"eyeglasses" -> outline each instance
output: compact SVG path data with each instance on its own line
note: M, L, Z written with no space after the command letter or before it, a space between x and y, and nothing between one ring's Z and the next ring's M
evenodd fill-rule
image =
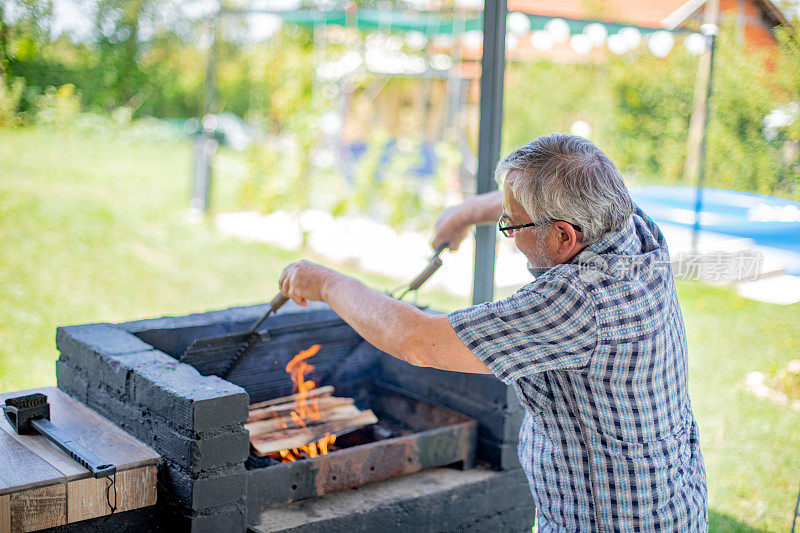
M498 222L498 229L505 237L510 238L513 236L513 232L516 230L528 227L543 226L557 221L555 220L546 222L521 224L517 225L510 225L511 221L507 214L502 214ZM578 225L567 222L569 224L578 232L582 231Z

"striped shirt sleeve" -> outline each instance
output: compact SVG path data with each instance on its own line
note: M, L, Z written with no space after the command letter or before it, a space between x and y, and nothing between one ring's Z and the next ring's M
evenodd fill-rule
M597 334L594 307L586 292L577 288L563 278L549 279L546 274L508 298L458 310L449 314L449 320L461 340L498 378L509 384L524 376L550 370L582 368L588 364L596 344Z

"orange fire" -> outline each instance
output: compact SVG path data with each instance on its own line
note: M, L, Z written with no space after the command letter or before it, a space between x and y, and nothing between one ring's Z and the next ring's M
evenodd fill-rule
M312 372L315 367L305 361L320 351L320 345L314 345L309 348L298 353L286 366L286 372L290 374L294 387L293 392L297 394L295 401L295 408L290 413L290 417L298 427L307 427L307 422L321 419L318 400L307 402L308 392L317 387L313 381L305 379L305 374ZM279 451L281 462L292 462L305 457L313 458L319 455L327 455L329 446L335 443L336 438L335 434L326 433L324 437L315 442L293 449L285 449Z
M320 419L318 401L314 400L311 404L310 409L306 401L309 392L317 386L313 381L305 379L305 373L313 371L314 366L304 361L316 354L320 350L320 345L314 345L309 348L298 353L286 366L286 372L290 373L294 386L293 392L297 393L298 395L295 401L296 409L289 413L292 419L299 427L306 427L305 419L314 420Z

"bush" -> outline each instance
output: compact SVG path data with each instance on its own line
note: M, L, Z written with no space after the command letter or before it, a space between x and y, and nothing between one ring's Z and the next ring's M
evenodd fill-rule
M728 19L722 25L715 57L713 88L707 136L707 163L706 167L707 185L711 186L769 194L792 195L793 191L781 186L786 168L782 164L781 143L766 140L763 129L763 122L766 115L778 105L773 73L764 68L766 58L753 51L745 51L743 43L738 39L734 22Z
M611 101L607 133L609 154L620 168L647 181L671 184L682 183L688 131L693 103L693 89L697 66L697 59L689 55L679 43L666 58L657 58L646 50L636 56L612 57L609 62L608 88Z
M65 84L58 88L52 87L48 87L38 101L37 122L44 125L55 126L62 129L72 124L75 118L79 113L81 108L80 95L72 84Z
M0 128L11 127L21 124L21 120L17 113L23 93L25 84L25 80L21 78L15 78L11 80L7 80L0 72Z
M540 61L509 67L503 125L503 152L527 142L537 136L556 131L567 132L574 121L583 119L593 127L591 137L628 176L649 183L692 185L683 175L698 59L687 53L680 41L665 59L656 58L643 47L623 56L611 56L605 64L558 64ZM738 39L734 20L725 20L722 25L715 56L714 75L706 142L706 185L797 198L799 171L797 162L783 161L784 141L800 139L800 119L775 139L766 139L763 123L766 115L786 100L800 101L800 41L797 30L786 28L777 32L782 51L777 74L783 80L784 94L778 92L775 72L765 68L766 58L745 48Z

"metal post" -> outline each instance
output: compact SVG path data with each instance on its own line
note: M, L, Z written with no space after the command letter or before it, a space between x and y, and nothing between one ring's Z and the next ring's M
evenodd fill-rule
M206 117L216 111L217 99L216 74L216 68L218 52L218 45L222 8L221 3L218 9L211 17L210 22L211 41L209 45L205 81L205 91L203 116L200 121L200 132L195 139L193 162L193 170L190 208L199 213L207 212L210 201L210 193L212 178L213 157L217 148L217 142L213 135L213 128L209 128Z
M483 51L481 65L481 79L479 141L478 150L477 195L496 190L496 184L493 179L493 173L500 156L505 50L506 14L507 13L506 0L485 0L483 19ZM496 231L494 225L485 225L476 227L476 237L473 291L473 305L493 300Z
M706 140L708 125L709 112L713 81L713 65L718 27L714 24L709 23L701 25L701 31L706 37L708 41L709 51L709 60L707 86L705 98L705 104L702 135L699 152L698 163L698 176L695 207L695 216L692 234L692 253L697 253L698 249L700 226L700 219L702 210L703 190L705 178L705 168Z

